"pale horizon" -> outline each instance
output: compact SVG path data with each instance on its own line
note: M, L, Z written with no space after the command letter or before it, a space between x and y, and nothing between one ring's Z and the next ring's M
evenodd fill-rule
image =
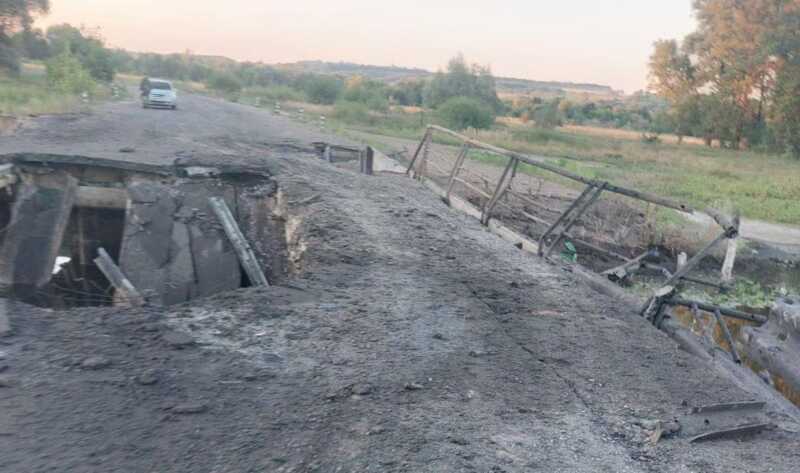
M390 7L391 2L300 0L290 2L230 0L220 9L219 3L206 0L172 0L168 4L142 0L51 0L51 13L37 22L40 27L61 23L97 28L110 46L140 52L175 53L189 50L196 54L224 56L243 61L282 63L310 60L419 68L434 71L443 68L448 59L461 52L471 62L491 66L494 75L535 80L602 84L630 93L647 87L647 59L657 38L681 38L695 28L690 1L666 2L566 0L558 3L512 0L498 1L491 8L477 2L446 0L431 2L406 1Z

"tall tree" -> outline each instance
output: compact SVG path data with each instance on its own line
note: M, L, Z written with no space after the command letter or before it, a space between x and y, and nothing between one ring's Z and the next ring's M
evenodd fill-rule
M469 97L479 100L497 112L502 109L503 105L496 93L495 81L490 69L476 64L469 65L461 54L449 60L446 72L438 72L428 84L424 94L424 101L427 106L435 108L454 97Z
M683 136L696 132L698 121L699 90L703 82L703 77L687 52L674 40L660 40L655 43L653 53L650 58L649 88L667 100L671 106L669 117L673 129L682 142Z
M29 30L33 20L33 15L40 13L46 13L49 8L49 0L0 0L0 71L4 70L15 74L19 72L19 59L18 55L14 49L10 36L14 33L21 30Z
M696 67L692 62L689 54L681 50L676 40L658 40L654 46L654 51L650 58L649 67L650 71L649 78L649 88L673 104L679 103L689 96L696 95L702 82Z
M709 134L732 147L738 147L746 139L751 143L765 139L764 129L777 127L776 117L789 115L770 113L770 108L777 104L777 83L780 76L783 83L781 91L792 90L791 81L783 71L800 54L800 0L695 0L693 4L698 24L697 30L686 38L680 48L675 41L657 41L650 63L651 88L669 100L675 109L691 111L690 116L697 115L685 101L691 99L700 108L703 134L709 139Z
M688 41L698 59L698 67L708 80L710 89L733 103L739 111L733 134L733 146L737 148L744 137L746 126L760 126L764 118L764 106L774 82L777 65L766 46L768 35L781 21L782 6L795 0L695 0L694 6L698 22L698 29Z

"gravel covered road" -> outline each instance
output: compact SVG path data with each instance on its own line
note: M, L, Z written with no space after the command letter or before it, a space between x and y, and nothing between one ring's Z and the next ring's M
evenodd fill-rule
M692 445L680 438L649 442L652 419L671 419L693 406L753 398L676 347L674 343L618 302L596 293L564 267L538 260L488 233L477 222L451 210L419 184L399 176L367 177L329 165L300 150L325 137L259 110L200 97L183 96L179 112L142 110L134 102L104 106L88 116L38 118L0 145L0 153L31 151L167 163L180 156L262 165L272 173L286 202L286 225L300 270L280 287L241 290L167 309L84 308L59 313L17 305L10 313L14 335L0 340L0 471L5 472L496 472L794 472L800 462L797 431L787 419L771 415L778 427L745 441L721 441ZM118 153L122 147L135 147L135 153Z

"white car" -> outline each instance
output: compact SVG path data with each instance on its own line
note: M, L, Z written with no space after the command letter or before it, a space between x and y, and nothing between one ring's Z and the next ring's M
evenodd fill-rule
M143 108L164 108L177 109L177 93L171 82L167 80L151 78L148 78L142 81L141 89L142 95L142 102Z

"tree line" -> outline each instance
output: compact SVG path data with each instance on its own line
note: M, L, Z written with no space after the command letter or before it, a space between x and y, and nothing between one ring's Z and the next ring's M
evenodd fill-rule
M695 0L693 6L698 24L698 29L682 40L661 40L656 42L650 60L650 87L670 103L669 119L678 135L701 137L710 146L714 141L727 148L755 147L778 152L787 151L800 159L800 0Z

